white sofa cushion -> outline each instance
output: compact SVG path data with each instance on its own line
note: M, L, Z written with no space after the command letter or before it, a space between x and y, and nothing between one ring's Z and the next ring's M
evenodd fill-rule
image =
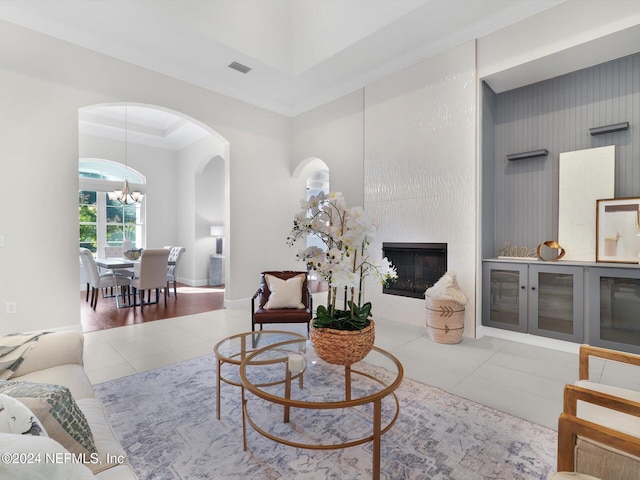
M87 398L76 401L79 407L86 417L91 429L98 454L99 460L99 465L89 465L93 472L97 473L115 466L126 463L126 453L118 441L114 432L109 422L105 411L103 405L99 399L93 398Z
M21 381L25 381L37 383L47 383L66 386L69 389L72 395L76 400L86 398L94 398L94 392L90 382L82 366L75 364L64 364L29 373L21 376L15 376L10 380Z
M46 369L59 365L73 364L83 366L83 352L84 338L82 334L78 332L57 332L40 336L28 353L19 367L11 378L14 378L28 373Z

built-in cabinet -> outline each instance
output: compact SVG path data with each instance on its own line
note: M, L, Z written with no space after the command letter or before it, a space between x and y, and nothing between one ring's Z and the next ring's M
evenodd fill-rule
M640 353L640 268L636 267L632 269L606 268L590 268L589 273L589 343L593 345L636 353Z
M558 240L561 244L567 228L560 228L560 190L566 195L566 187L560 175L560 154L599 147L615 146L615 198L640 197L640 177L637 164L640 148L640 129L632 127L640 123L640 111L631 100L640 96L640 53L632 55L523 87L497 93L484 81L482 85L482 156L481 255L484 259L482 290L482 325L640 353L640 265L589 261L571 262L566 259L556 262L495 259L509 245L522 247L527 252L546 240ZM594 135L592 129L628 122L631 128ZM513 160L513 154L525 154L541 151L544 155ZM580 175L589 169L576 172L575 180L588 189L589 182L583 181ZM582 238L595 238L594 230L581 233ZM584 196L577 191L575 201L584 202ZM569 267L573 270L557 270L552 266ZM571 245L565 246L572 255ZM579 228L588 224L580 221Z
M565 266L562 262L526 261L515 261L490 259L483 262L482 324L486 326L608 348L640 354L640 264L613 264L590 262L572 262Z
M584 271L582 267L519 262L485 262L483 272L483 325L581 343L584 338Z

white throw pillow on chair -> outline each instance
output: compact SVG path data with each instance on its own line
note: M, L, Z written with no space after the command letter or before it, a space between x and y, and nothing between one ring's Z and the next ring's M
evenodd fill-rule
M265 274L265 279L271 293L268 300L264 306L265 309L293 308L302 309L306 307L302 302L302 286L305 279L305 274L300 274L285 280L281 279L272 275Z

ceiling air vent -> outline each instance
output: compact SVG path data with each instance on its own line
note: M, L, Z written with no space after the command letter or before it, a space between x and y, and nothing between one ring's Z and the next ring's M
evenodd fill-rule
M248 73L251 69L251 68L234 61L230 64L227 66L244 74Z

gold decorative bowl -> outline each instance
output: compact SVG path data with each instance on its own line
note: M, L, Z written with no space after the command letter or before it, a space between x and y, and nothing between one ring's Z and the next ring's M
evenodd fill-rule
M142 249L138 249L140 250L132 250L124 251L123 254L124 257L130 260L138 260L140 257L142 253Z

